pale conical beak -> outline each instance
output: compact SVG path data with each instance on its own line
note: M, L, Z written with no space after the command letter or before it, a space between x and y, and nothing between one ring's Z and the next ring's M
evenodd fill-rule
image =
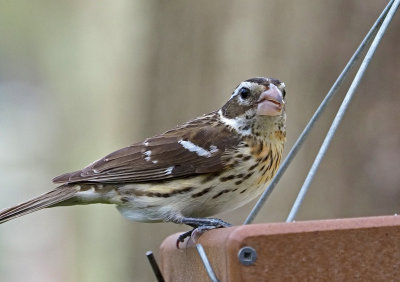
M285 102L284 102L282 93L278 87L271 83L268 90L262 92L258 101L257 110L257 115L276 116L280 114L281 114Z

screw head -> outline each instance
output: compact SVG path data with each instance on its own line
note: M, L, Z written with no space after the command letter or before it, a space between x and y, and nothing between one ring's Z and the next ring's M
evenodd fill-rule
M240 249L238 253L238 258L240 263L246 266L253 265L257 258L257 254L255 249L251 247L247 246L245 246Z

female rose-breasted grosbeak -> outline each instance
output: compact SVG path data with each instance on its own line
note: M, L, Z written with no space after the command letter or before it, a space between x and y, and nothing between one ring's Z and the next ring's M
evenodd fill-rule
M225 105L220 109L197 118L164 133L116 151L93 163L81 170L56 177L52 181L63 184L49 192L31 200L0 212L0 223L47 207L97 203L115 204L122 215L134 221L151 222L168 221L190 225L195 229L184 234L178 239L181 241L192 233L229 225L222 220L205 217L224 211L231 210L247 203L259 195L266 183L272 179L280 163L285 140L285 84L276 79L259 77L246 80L238 85Z

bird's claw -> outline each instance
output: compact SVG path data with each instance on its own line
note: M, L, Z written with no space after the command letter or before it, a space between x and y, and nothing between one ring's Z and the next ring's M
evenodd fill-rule
M216 218L194 219L190 218L186 218L182 223L188 224L189 225L193 227L193 229L191 230L181 234L178 238L176 242L176 245L179 250L179 245L184 242L186 238L190 237L194 243L195 242L196 242L203 233L210 230L218 228L230 227L232 225L226 222Z

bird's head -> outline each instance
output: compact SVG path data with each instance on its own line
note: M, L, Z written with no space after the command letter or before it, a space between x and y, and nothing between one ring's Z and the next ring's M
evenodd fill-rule
M285 84L279 80L271 78L258 77L249 79L240 83L235 89L231 97L225 105L221 108L220 112L221 120L238 131L240 133L244 135L255 134L259 134L263 135L269 131L273 130L277 127L283 132L286 118L285 109Z

